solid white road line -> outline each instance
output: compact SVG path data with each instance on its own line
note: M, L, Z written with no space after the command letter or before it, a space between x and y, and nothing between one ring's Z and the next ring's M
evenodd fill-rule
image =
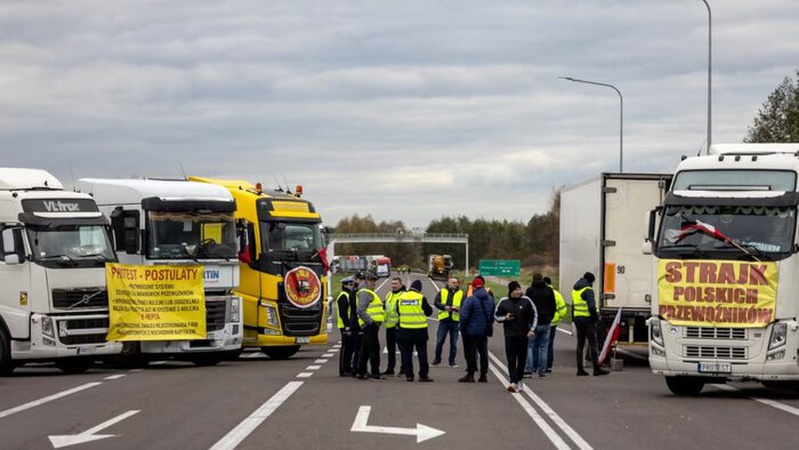
M751 399L758 402L763 404L783 411L796 416L799 416L799 409L773 400L757 397L747 396ZM746 395L746 393L735 387L724 384L711 384L715 387L724 390L731 391L735 391Z
M212 446L210 450L230 450L235 448L289 398L304 383L301 381L291 381L233 429L225 436Z
M114 380L119 379L126 376L126 374L115 374L117 375L113 375L103 378L106 380Z
M0 411L0 419L4 418L19 412L24 411L67 396L102 384L102 382L91 382L48 396L42 398L13 408L2 411Z
M556 327L557 329L557 331L559 331L571 336L572 334L573 336L573 332L570 330L565 329L560 327Z
M530 389L529 390L529 384L523 392L528 395L549 418L582 450L588 450L593 448L572 428L545 402ZM489 351L490 358L504 373L508 373L507 367L492 353Z
M546 421L543 417L539 415L526 399L521 395L511 395L522 407L528 415L532 418L536 425L540 428L555 447L561 450L567 450L571 448L567 444L558 434ZM492 372L503 385L506 386L510 383L493 363L488 366Z

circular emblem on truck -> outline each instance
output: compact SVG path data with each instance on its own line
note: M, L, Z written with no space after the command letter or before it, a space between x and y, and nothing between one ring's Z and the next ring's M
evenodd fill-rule
M314 271L305 266L301 266L289 271L284 278L284 288L286 296L293 305L300 308L307 308L312 306L318 302L321 297L321 283L319 278Z

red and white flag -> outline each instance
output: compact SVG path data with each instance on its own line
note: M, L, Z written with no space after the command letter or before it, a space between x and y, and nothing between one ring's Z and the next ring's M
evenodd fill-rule
M601 352L599 356L598 361L599 365L602 365L607 357L614 342L616 342L618 339L620 331L620 326L621 308L619 308L612 324L609 330L607 335Z
M679 233L674 242L678 242L690 235L697 232L702 232L710 236L723 241L731 241L728 237L719 231L715 226L697 220L693 223L691 223L680 228Z

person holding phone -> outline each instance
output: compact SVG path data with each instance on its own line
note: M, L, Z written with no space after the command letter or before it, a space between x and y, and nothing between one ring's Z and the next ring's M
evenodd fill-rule
M527 355L528 339L535 336L538 314L535 306L531 299L522 293L521 285L516 281L511 281L508 285L508 296L501 299L497 306L495 313L496 321L503 324L505 339L505 346L510 383L506 389L513 394L519 392L524 389L521 381L523 377Z
M457 350L457 343L459 331L460 311L461 304L464 297L464 293L460 288L460 282L458 278L453 276L448 279L447 286L438 293L434 301L434 305L439 311L438 318L439 322L437 336L434 359L432 365L437 365L441 363L442 352L445 341L448 335L450 339L449 358L449 366L453 368L457 368L456 360Z

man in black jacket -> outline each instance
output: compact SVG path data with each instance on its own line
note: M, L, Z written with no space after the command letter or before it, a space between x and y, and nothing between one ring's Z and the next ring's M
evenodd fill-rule
M526 294L532 301L536 308L538 315L538 324L535 330L535 336L528 340L528 348L526 362L525 373L531 373L538 371L538 378L544 378L547 368L548 352L551 323L555 314L556 304L555 297L553 291L544 283L542 274L534 273L531 286L526 290Z
M336 306L337 312L337 324L341 335L342 347L340 355L339 370L340 376L353 376L355 372L352 366L354 339L351 329L350 310L350 297L354 287L354 279L351 277L347 277L342 280L342 289L337 298Z
M508 284L508 297L502 298L496 308L495 317L496 321L502 323L504 328L506 353L510 383L506 390L515 394L524 388L521 384L526 360L528 339L534 336L537 323L537 314L535 306L527 296L523 296L521 286L517 281L513 281Z

